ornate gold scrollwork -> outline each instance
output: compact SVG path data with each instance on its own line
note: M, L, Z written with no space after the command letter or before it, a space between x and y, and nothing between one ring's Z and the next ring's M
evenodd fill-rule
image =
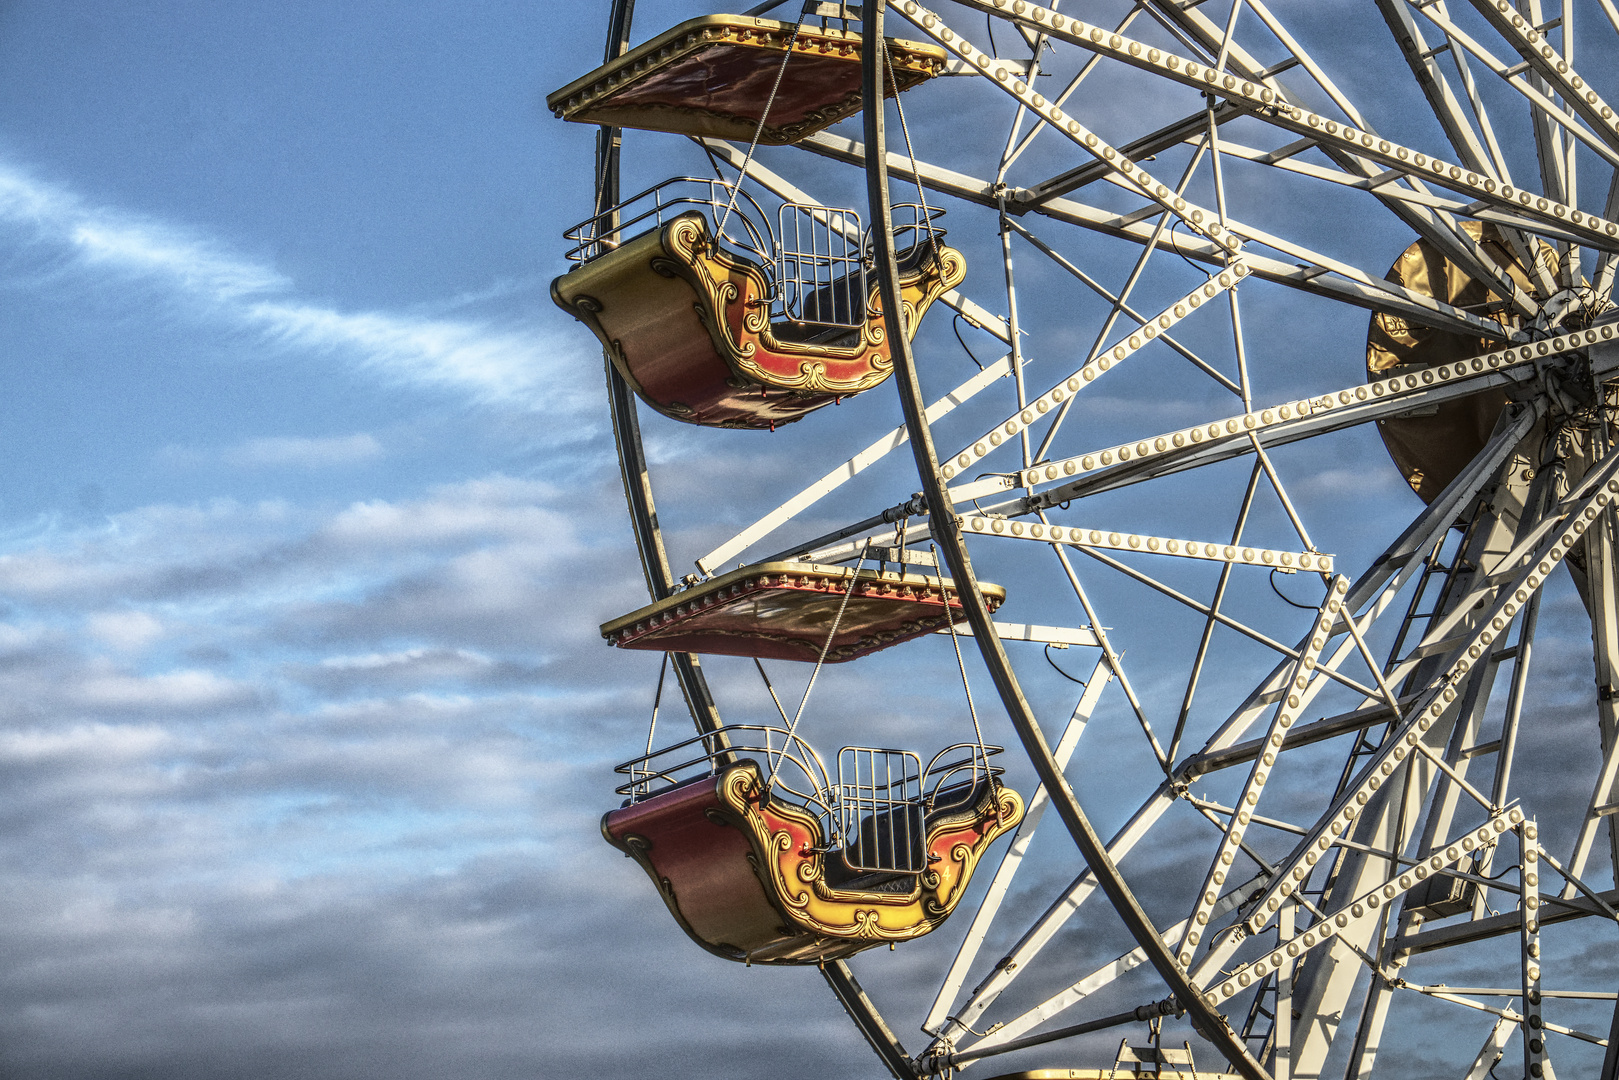
M726 775L720 789L721 800L737 815L735 823L749 838L759 856L749 860L762 883L802 932L830 939L897 942L919 937L931 931L953 911L982 853L992 841L1021 821L1023 805L1016 792L998 785L972 809L930 829L927 845L930 852L945 847L944 860L916 878L909 892L886 893L834 888L826 883L820 825L812 814L796 806L768 800L754 768L737 768ZM969 836L973 839L949 839L953 836Z
M764 386L823 394L850 395L878 385L892 372L892 360L883 347L886 336L875 288L869 290L867 320L859 327L860 340L852 345L806 344L782 340L773 331L766 306L759 301L769 295L770 285L760 268L735 258L708 239L706 218L690 213L668 226L668 248L690 266L683 275L698 294L699 315L727 362L742 375ZM913 328L930 303L965 278L965 259L954 249L941 247L936 258L903 284L902 308L907 326ZM796 377L756 361L759 350L784 358L802 358ZM828 376L828 362L864 361L866 370L846 379ZM743 336L739 337L726 310L742 297L748 306L734 322Z
M615 838L609 830L610 813L603 821L603 832L651 876L668 908L684 930L710 952L732 960L776 964L806 964L847 956L881 942L893 943L923 936L941 923L958 903L976 864L990 844L1022 818L1022 803L1016 793L997 784L980 792L976 801L929 821L925 842L929 864L904 893L830 887L826 875L828 854L819 818L808 809L770 797L757 762L745 761L714 778L714 801L701 811L710 824L739 829L747 847L724 858L743 857L748 873L764 892L757 897L782 923L761 939L758 908L735 930L747 939L744 947L718 940L732 933L723 919L717 924L711 901L684 899L699 906L696 916L712 935L706 938L694 928L675 891L677 876L654 864L651 839L637 831Z

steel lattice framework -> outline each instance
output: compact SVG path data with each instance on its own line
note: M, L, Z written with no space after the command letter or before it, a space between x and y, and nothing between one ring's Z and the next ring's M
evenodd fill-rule
M858 8L808 3L805 17L860 23L866 103L882 100L884 32L938 43L956 76L932 106L929 86L767 155L721 139L700 140L704 156L780 202L811 205L831 161L864 173L869 269L884 298L903 422L832 450L767 513L694 561L702 578L747 557L849 561L878 545L935 548L964 597L965 622L1038 785L1009 848L960 914L915 1044L839 960L823 974L894 1077L1034 1066L1108 1068L1086 1033L1151 1022L1184 1027L1205 1071L1221 1060L1245 1078L1504 1075L1619 1075L1619 1015L1609 956L1619 935L1619 456L1612 454L1619 325L1612 298L1619 249L1619 10L1611 0L1360 0L1276 13L1262 0L1144 0L1044 8L1023 0L870 0ZM998 258L940 301L1005 354L955 386L937 385L900 322L891 188L952 208L952 228ZM1344 476L1330 499L1300 496L1322 459L1374 429L1409 432L1418 457L1466 444L1455 475L1406 471L1424 501L1372 495ZM634 393L608 363L610 402L630 515L652 599L681 590L660 530ZM1093 828L1081 734L1107 709L1132 721L1108 729L1150 764L1140 802L1109 837ZM1595 668L1555 702L1531 678L1544 595L1570 581L1589 620ZM974 569L987 558L1066 596L1068 625L1013 624L992 619ZM1121 579L1181 613L1187 646L1122 657L1130 610L1099 610L1096 581ZM1070 713L1051 716L1025 692L1041 643L1094 651L1094 668ZM1361 342L1321 337L1346 306L1412 350L1356 381L1320 358L1331 352L1365 370ZM697 730L724 739L725 724L696 655L672 660ZM1080 870L1053 890L1053 860L1032 838L1049 808L1078 848ZM618 202L623 133L601 129L595 175L598 210ZM1066 930L1104 918L1128 931L1134 947L1093 956ZM1500 401L1474 445L1430 419L1482 400ZM1084 297L1082 326L1019 293L1019 276ZM884 500L846 494L908 450L916 472ZM1379 535L1380 554L1354 562L1327 549L1348 520ZM1118 384L1157 387L1178 409L1149 409L1123 390L1099 425L1098 395ZM629 48L633 0L613 0L606 58ZM1319 580L1308 609L1258 606L1281 572L1294 595ZM1372 15L1386 62L1372 87L1356 71ZM1434 269L1427 282L1381 270L1409 242ZM1282 347L1244 328L1294 309ZM1202 485L1231 494L1214 517L1186 493ZM1405 238L1368 263L1358 232ZM1546 740L1584 746L1579 761L1547 764ZM1243 689L1207 724L1208 709L1235 677ZM1477 293L1434 287L1444 273ZM1474 343L1442 356L1434 342Z

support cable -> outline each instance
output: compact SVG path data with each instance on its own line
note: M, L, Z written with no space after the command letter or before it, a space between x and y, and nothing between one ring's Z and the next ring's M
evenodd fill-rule
M988 757L965 666L954 615L949 611L948 598L946 598L946 614L952 641L975 735L979 759L983 763L986 780L990 778ZM935 572L941 580L941 594L943 591L943 571L940 567L937 544L929 544L934 557ZM996 807L997 821L1001 817L998 801ZM974 772L974 784L977 780L977 767L975 763Z
M717 228L715 239L716 243L723 237L726 224L734 208L740 189L765 127L770 110L776 100L786 67L791 58L804 18L803 13L795 24L780 66L760 117L739 173L738 179L731 192L726 208Z
M796 738L796 728L804 712L814 686L823 667L839 629L850 599L859 582L859 574L867 558L871 544L869 538L864 545L838 609L819 654L815 667L806 686L795 714L789 723L781 750L775 754L773 762L767 753L770 768L764 789L764 794L767 798L774 783L777 768Z

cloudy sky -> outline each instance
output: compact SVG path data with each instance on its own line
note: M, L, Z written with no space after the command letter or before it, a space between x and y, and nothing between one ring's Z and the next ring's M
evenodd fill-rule
M594 340L549 303L563 229L588 211L592 130L554 122L542 99L598 58L606 3L253 0L0 1L0 349L9 390L0 400L0 1046L0 1076L84 1078L616 1077L764 1075L873 1075L877 1066L814 971L744 969L701 953L673 926L639 871L600 840L596 821L613 804L611 767L645 739L657 657L605 653L595 625L645 601L624 516ZM653 417L646 430L682 565L830 457L814 440L844 445L899 421L890 399L848 404L818 430L706 438ZM1373 555L1417 505L1382 458L1371 472L1342 454L1379 455L1365 432L1293 458L1300 507L1332 525L1330 548L1350 557ZM885 732L929 745L954 658L930 642L939 687L895 682L902 662L888 656L830 678L821 701L857 728L880 700ZM1277 399L1357 380L1365 314L1287 295L1335 345L1270 382ZM861 978L912 1010L943 943L862 965ZM1193 422L1199 406L1155 397L1150 380L1095 404L1100 443L1119 399L1154 431ZM1408 235L1386 225L1337 237L1343 255L1386 266ZM1109 576L1092 587L1122 622L1157 602ZM942 388L972 373L942 320L931 337ZM769 707L739 664L714 669L744 713ZM1070 688L1049 671L1029 684L1037 704L1066 716ZM812 162L799 174L854 202L851 174ZM1567 597L1546 616L1578 660L1577 614ZM1250 316L1260 334L1284 327L1283 308L1258 293ZM1108 828L1124 813L1103 777L1093 810ZM960 239L970 258L994 266L993 232ZM1372 513L1342 514L1334 499L1352 479ZM648 34L690 8L644 3ZM626 183L651 182L667 163L643 153ZM876 471L871 491L911 491L902 473ZM1052 849L1051 882L1073 872L1072 851ZM1168 701L1179 686L1145 677L1142 693ZM1146 654L1159 643L1150 626L1124 643ZM1074 621L1045 613L1035 595L1021 621ZM1126 734L1134 720L1115 697L1109 721ZM1082 350L1091 331L1051 339ZM1376 67L1344 77L1374 87Z
M625 753L624 694L596 676L594 621L637 597L599 397L599 355L547 301L561 229L586 206L587 132L558 130L542 94L601 47L596 13L537 3L48 3L0 4L0 348L11 389L0 406L0 711L0 865L0 1075L68 1077L625 1075L649 1053L694 1057L723 1017L717 989L682 972L688 953L628 888L639 883L596 833L613 761ZM837 1018L825 990L803 994L805 1039ZM650 981L668 987L655 1002L617 1002L607 987Z

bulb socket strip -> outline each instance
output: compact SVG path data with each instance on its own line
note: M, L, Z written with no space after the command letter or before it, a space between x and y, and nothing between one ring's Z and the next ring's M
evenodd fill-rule
M1491 373L1538 360L1543 361L1619 336L1613 324L1491 352L1474 358L1355 386L1309 399L1302 399L1153 437L1039 465L1017 473L1014 486L1029 487L1121 464L1210 444L1338 408L1379 400L1392 400L1444 385L1487 377Z
M1332 571L1334 555L1309 552L1298 552L1090 529L967 514L960 519L963 528L975 534L1001 536L1090 548L1140 552L1235 564L1326 573Z
M1266 746L1255 760L1199 895L1178 952L1178 960L1182 967L1190 968L1197 946L1204 937L1220 892L1240 853L1241 842L1283 744L1286 730L1295 722L1311 696L1306 692L1316 676L1315 669L1322 651L1333 636L1333 627L1338 624L1349 585L1347 577L1334 577L1308 641L1291 673L1286 696L1281 702L1266 734Z
M1216 1008L1285 964L1294 963L1306 953L1332 940L1362 920L1378 917L1379 909L1446 867L1453 865L1475 850L1495 844L1500 836L1525 820L1521 809L1514 807L1490 818L1475 830L1414 866L1364 893L1302 933L1285 942L1268 954L1238 968L1217 985L1205 990L1205 1001Z
M1612 146L1619 150L1619 113L1596 93L1532 24L1520 14L1509 0L1488 0L1472 5L1551 86L1553 91Z
M1017 69L973 47L966 39L946 25L938 15L913 0L901 0L891 5L925 33L1003 89L1060 132L1160 206L1184 220L1190 228L1228 252L1238 252L1243 242L1220 223L1218 214L1190 202L1047 99L1035 92Z
M1402 719L1358 774L1357 783L1335 803L1331 811L1293 851L1278 863L1275 876L1245 922L1249 933L1257 935L1292 893L1302 888L1317 862L1338 837L1348 832L1382 783L1393 775L1427 732L1457 701L1460 687L1476 662L1488 661L1491 644L1505 635L1512 621L1619 492L1619 480L1612 476L1619 468L1619 455L1603 461L1587 478L1578 491L1560 506L1565 527L1549 533L1527 556L1524 568L1509 582L1500 587L1493 604L1478 617L1478 629L1449 655L1456 657L1439 679L1409 707Z
M1201 305L1234 286L1251 271L1239 258L1227 268L1184 296L1124 340L1091 360L1065 380L1053 387L941 465L941 472L946 481L953 479L1004 443L1014 438L1044 415L1114 366L1129 358L1164 331L1173 327Z
M1523 1035L1526 1073L1532 1077L1542 1077L1549 1069L1545 1044L1545 1028L1541 1008L1541 957L1539 907L1540 848L1536 820L1522 822L1518 830L1521 854L1520 877L1520 917L1522 980Z
M640 80L643 74L654 71L673 58L681 58L717 43L732 43L763 49L786 48L790 42L795 55L815 54L858 60L861 46L861 32L828 27L771 23L782 28L774 31L768 28L731 25L711 25L670 40L654 54L645 55L631 62L615 62L600 70L608 73L598 81L583 87L566 99L553 99L550 108L559 119L592 105L618 88ZM943 71L946 63L934 57L916 55L907 50L890 48L893 65L907 74L920 74L925 78Z
M959 0L972 8L1005 16L1067 42L1248 107L1270 123L1323 144L1332 144L1403 173L1418 176L1484 204L1547 223L1557 233L1580 238L1595 247L1619 252L1619 224L1496 181L1492 178L1287 103L1263 83L1223 72L1113 32L1019 0ZM1602 104L1596 111L1602 132L1617 131L1612 118L1601 119ZM910 17L912 9L925 10L907 0L893 5ZM950 41L938 38L947 48L955 48ZM923 22L917 23L925 32L932 33ZM1581 82L1580 98L1588 90Z

